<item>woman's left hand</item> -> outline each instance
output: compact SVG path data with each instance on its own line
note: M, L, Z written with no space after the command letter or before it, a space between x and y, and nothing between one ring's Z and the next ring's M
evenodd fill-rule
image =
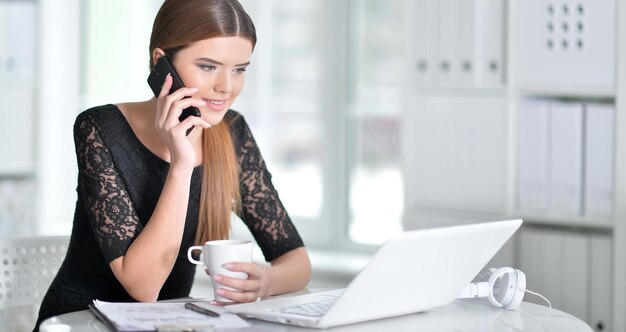
M218 295L225 297L239 303L257 301L261 298L270 294L270 266L262 266L255 263L233 262L225 265L228 270L235 272L244 272L248 274L248 279L242 279L225 276L220 274L215 276L213 279L222 285L230 287L236 290L231 290L223 288L217 288ZM218 305L233 304L226 302L213 301L210 303Z

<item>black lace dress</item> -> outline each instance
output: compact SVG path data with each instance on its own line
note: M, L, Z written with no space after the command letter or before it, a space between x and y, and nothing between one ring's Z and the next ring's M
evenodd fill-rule
M42 302L36 329L41 321L52 316L85 309L93 299L108 301L134 301L114 276L109 266L111 261L125 254L132 242L145 226L154 210L168 172L169 164L149 151L137 138L123 115L115 105L106 105L87 110L77 117L74 127L74 136L79 169L76 206L71 237L66 257ZM271 182L271 178L247 124L242 116L231 109L222 120L230 124L240 168L240 187L243 212L241 218L249 228L263 252L266 260L270 261L293 249L304 245L281 202ZM159 293L159 300L189 296L196 267L188 261L186 254L188 247L193 245L197 225L202 172L202 165L193 170L187 216L179 253L173 269Z

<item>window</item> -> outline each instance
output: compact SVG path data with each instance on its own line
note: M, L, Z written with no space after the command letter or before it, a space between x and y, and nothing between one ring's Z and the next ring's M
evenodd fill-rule
M351 41L349 88L350 100L350 132L351 140L349 146L350 155L349 168L349 214L350 220L348 234L350 240L357 243L380 244L394 234L402 231L403 191L403 181L400 159L400 117L402 113L402 92L404 77L404 0L368 0L351 2Z
M322 112L323 96L320 74L323 70L324 49L319 47L324 37L316 23L323 19L325 2L317 0L298 1L286 0L268 1L243 1L242 3L252 17L257 28L258 42L252 59L245 89L234 107L248 119L269 168L273 175L273 181L279 192L282 201L293 218L303 220L318 220L321 214L323 193L322 182Z
M368 244L378 244L400 230L403 199L399 152L399 122L403 76L403 21L402 17L404 0L376 0L344 2L312 0L274 0L270 1L241 1L255 21L259 36L246 88L235 106L249 119L282 200L306 240L325 245L354 242Z

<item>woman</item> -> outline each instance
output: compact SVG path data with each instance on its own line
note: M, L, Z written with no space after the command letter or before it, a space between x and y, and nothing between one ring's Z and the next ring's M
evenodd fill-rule
M80 114L73 128L79 169L77 202L68 253L42 304L37 325L50 316L85 309L93 299L109 301L152 301L188 296L192 285L195 266L187 261L186 252L189 246L210 240L228 238L231 211L238 213L251 231L271 265L258 265L254 263L233 263L229 269L248 273L247 281L218 275L216 280L239 291L219 290L220 294L236 302L250 302L265 296L300 290L309 282L311 270L308 255L298 234L279 199L254 139L243 117L229 108L242 90L246 69L256 42L255 28L250 18L236 0L165 0L154 22L150 45L150 66L152 70L160 57L168 56L186 86L168 95L173 79L167 76L158 97L147 101L95 107ZM177 118L189 106L199 107L201 117L191 116L181 122Z

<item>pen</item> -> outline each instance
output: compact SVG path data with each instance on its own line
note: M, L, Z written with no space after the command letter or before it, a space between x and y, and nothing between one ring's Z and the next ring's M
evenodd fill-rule
M218 317L221 315L220 314L216 312L202 307L190 302L186 302L184 306L185 308L193 311L199 313L214 317Z

